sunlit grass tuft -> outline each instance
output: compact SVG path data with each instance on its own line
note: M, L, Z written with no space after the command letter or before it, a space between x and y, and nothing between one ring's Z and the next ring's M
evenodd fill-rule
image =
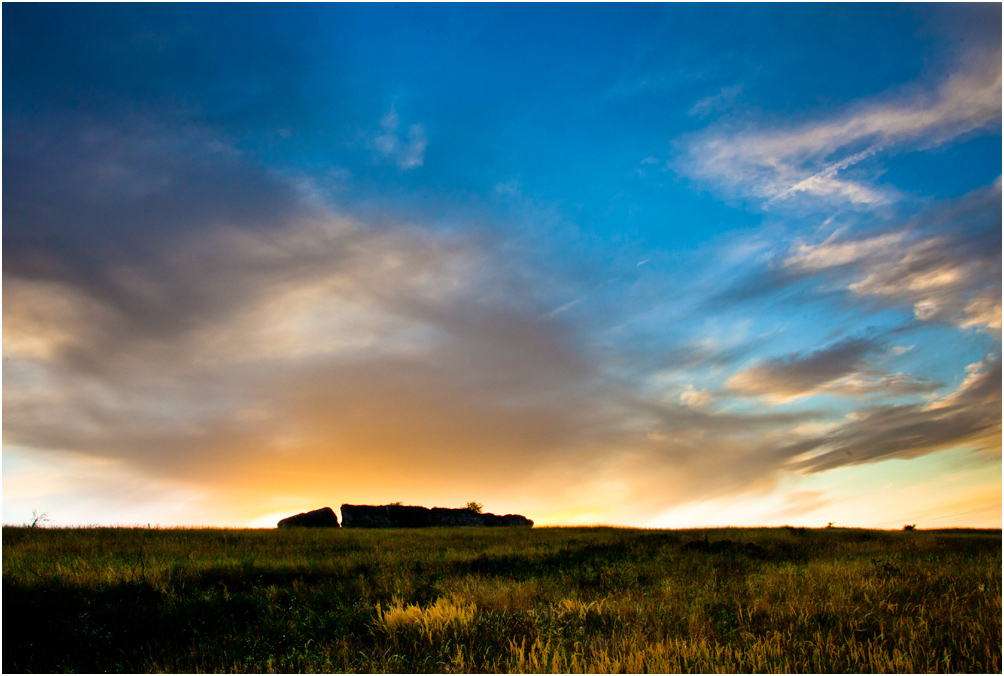
M404 605L399 598L394 600L385 611L378 602L376 609L378 623L392 633L400 630L417 629L429 636L438 631L451 625L466 627L475 616L477 609L473 603L457 602L447 598L438 598L434 604L424 608L417 605Z

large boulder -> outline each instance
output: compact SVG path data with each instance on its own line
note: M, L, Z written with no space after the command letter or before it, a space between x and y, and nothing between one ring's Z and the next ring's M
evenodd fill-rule
M520 515L505 515L483 514L462 508L457 509L436 507L431 509L419 506L389 505L354 505L342 504L341 509L343 528L402 528L480 526L484 527L515 526L532 527L532 521Z
M484 514L485 522L485 526L504 527L533 527L533 521L521 515L511 514L500 516L493 514Z
M280 520L277 525L278 528L309 527L326 527L339 528L339 522L337 517L333 510L329 507L325 507L320 509L294 515Z
M430 510L432 521L432 525L439 526L482 526L487 525L485 521L486 515L464 508L454 509L437 507Z
M341 507L342 521L344 528L405 528L426 527L432 525L430 521L430 509L418 506L390 505L353 505L343 504Z

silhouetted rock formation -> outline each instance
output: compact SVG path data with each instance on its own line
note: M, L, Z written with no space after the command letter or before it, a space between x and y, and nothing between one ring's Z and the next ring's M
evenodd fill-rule
M520 515L509 515L481 514L468 509L434 508L430 509L418 506L386 505L377 506L342 504L341 509L343 528L408 528L431 527L475 526L488 527L510 527L515 526L532 527L534 522Z
M280 520L277 525L278 528L307 527L328 527L339 528L339 522L337 517L333 510L329 507L325 507L320 509L294 515Z

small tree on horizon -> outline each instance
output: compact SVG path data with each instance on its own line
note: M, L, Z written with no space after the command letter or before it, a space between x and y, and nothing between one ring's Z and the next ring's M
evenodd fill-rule
M32 529L40 527L45 523L50 521L49 514L48 512L44 512L38 515L37 509L32 509L32 520L28 527Z
M483 504L473 501L466 503L464 508L479 514L482 513L483 508Z

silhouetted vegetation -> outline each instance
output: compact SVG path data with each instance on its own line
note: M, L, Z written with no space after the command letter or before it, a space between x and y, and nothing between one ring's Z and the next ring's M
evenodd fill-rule
M664 531L599 528L356 530L229 530L3 528L3 672L199 672L222 671L253 672L677 672L1001 672L1001 531L875 531L795 528Z
M32 513L32 518L31 523L26 527L34 529L41 526L50 521L48 512L43 512L42 514L38 514L37 510L33 508Z

